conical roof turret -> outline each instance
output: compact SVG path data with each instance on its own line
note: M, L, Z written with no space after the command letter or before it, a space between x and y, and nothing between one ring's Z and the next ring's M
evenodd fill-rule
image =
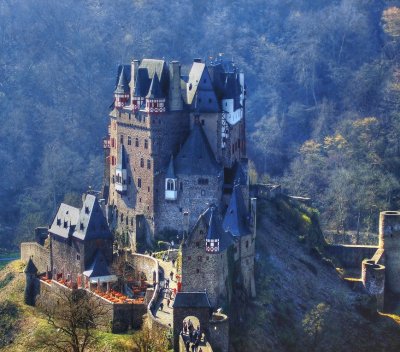
M122 67L119 78L117 86L114 92L116 94L129 94L129 85L126 78L124 71L124 67Z
M32 258L30 257L26 267L25 266L24 272L27 273L31 274L35 274L39 271L38 270L34 263L33 262Z

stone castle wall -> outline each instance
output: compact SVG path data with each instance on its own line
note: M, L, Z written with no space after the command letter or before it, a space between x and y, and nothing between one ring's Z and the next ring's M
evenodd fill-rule
M344 267L349 268L360 268L362 263L363 259L370 258L374 255L378 248L378 246L373 246L351 245L327 245L327 251L336 258L342 263Z
M204 225L201 221L192 235L191 242L182 247L182 292L202 292L206 290L212 306L216 307L219 304L224 303L229 300L229 296L228 289L226 284L229 273L228 266L227 250L220 253L207 253L205 250L205 238L204 234L206 230Z
M38 269L38 273L44 273L48 270L50 270L50 251L36 242L22 242L21 245L21 260L26 263L27 263L30 257L32 258L33 262Z
M219 204L221 197L222 184L223 180L214 176L194 176L178 175L178 196L176 201L165 201L164 188L156 204L156 215L158 223L156 229L159 232L165 229L176 229L181 235L186 229L184 212L189 212L189 230L194 226L199 217L207 208L209 204ZM208 185L199 184L199 178L208 178ZM159 187L164 187L164 177Z

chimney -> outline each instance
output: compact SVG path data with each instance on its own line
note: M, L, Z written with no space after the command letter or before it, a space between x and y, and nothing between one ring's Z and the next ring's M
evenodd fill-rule
M140 62L136 59L133 59L131 62L131 80L129 85L130 87L130 93L131 99L132 99L135 87L135 84L138 70Z
M171 61L169 65L169 74L170 78L169 89L169 107L170 111L178 111L183 109L183 105L180 86L181 74L181 67L179 61Z

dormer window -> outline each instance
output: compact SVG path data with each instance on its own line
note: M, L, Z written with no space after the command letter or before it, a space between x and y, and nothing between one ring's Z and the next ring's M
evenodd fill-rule
M87 206L85 206L85 213L88 214L90 213L89 207Z
M57 225L60 226L61 226L61 219L57 218Z
M64 228L67 228L68 226L68 222L64 220Z
M165 182L165 199L168 200L176 200L177 198L177 180L172 178L167 178Z
M83 223L80 223L80 230L84 230L84 226Z

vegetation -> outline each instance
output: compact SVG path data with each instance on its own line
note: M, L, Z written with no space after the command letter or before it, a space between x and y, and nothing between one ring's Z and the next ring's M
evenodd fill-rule
M8 0L0 4L0 38L2 49L0 55L0 100L2 149L0 153L0 196L3 201L0 211L0 237L2 246L14 246L24 239L31 238L34 226L48 224L55 207L62 201L79 204L80 193L90 186L100 190L102 171L101 139L106 133L108 107L111 103L117 65L133 58L154 57L179 60L186 65L195 57L210 58L222 53L228 60L232 57L246 74L247 88L247 121L249 154L262 180L274 179L284 183L292 192L312 197L320 210L324 226L342 231L349 229L375 230L378 210L398 207L399 153L399 61L400 1L340 0L256 0L183 2L179 0L147 1L119 0L115 2L66 0L62 2Z

